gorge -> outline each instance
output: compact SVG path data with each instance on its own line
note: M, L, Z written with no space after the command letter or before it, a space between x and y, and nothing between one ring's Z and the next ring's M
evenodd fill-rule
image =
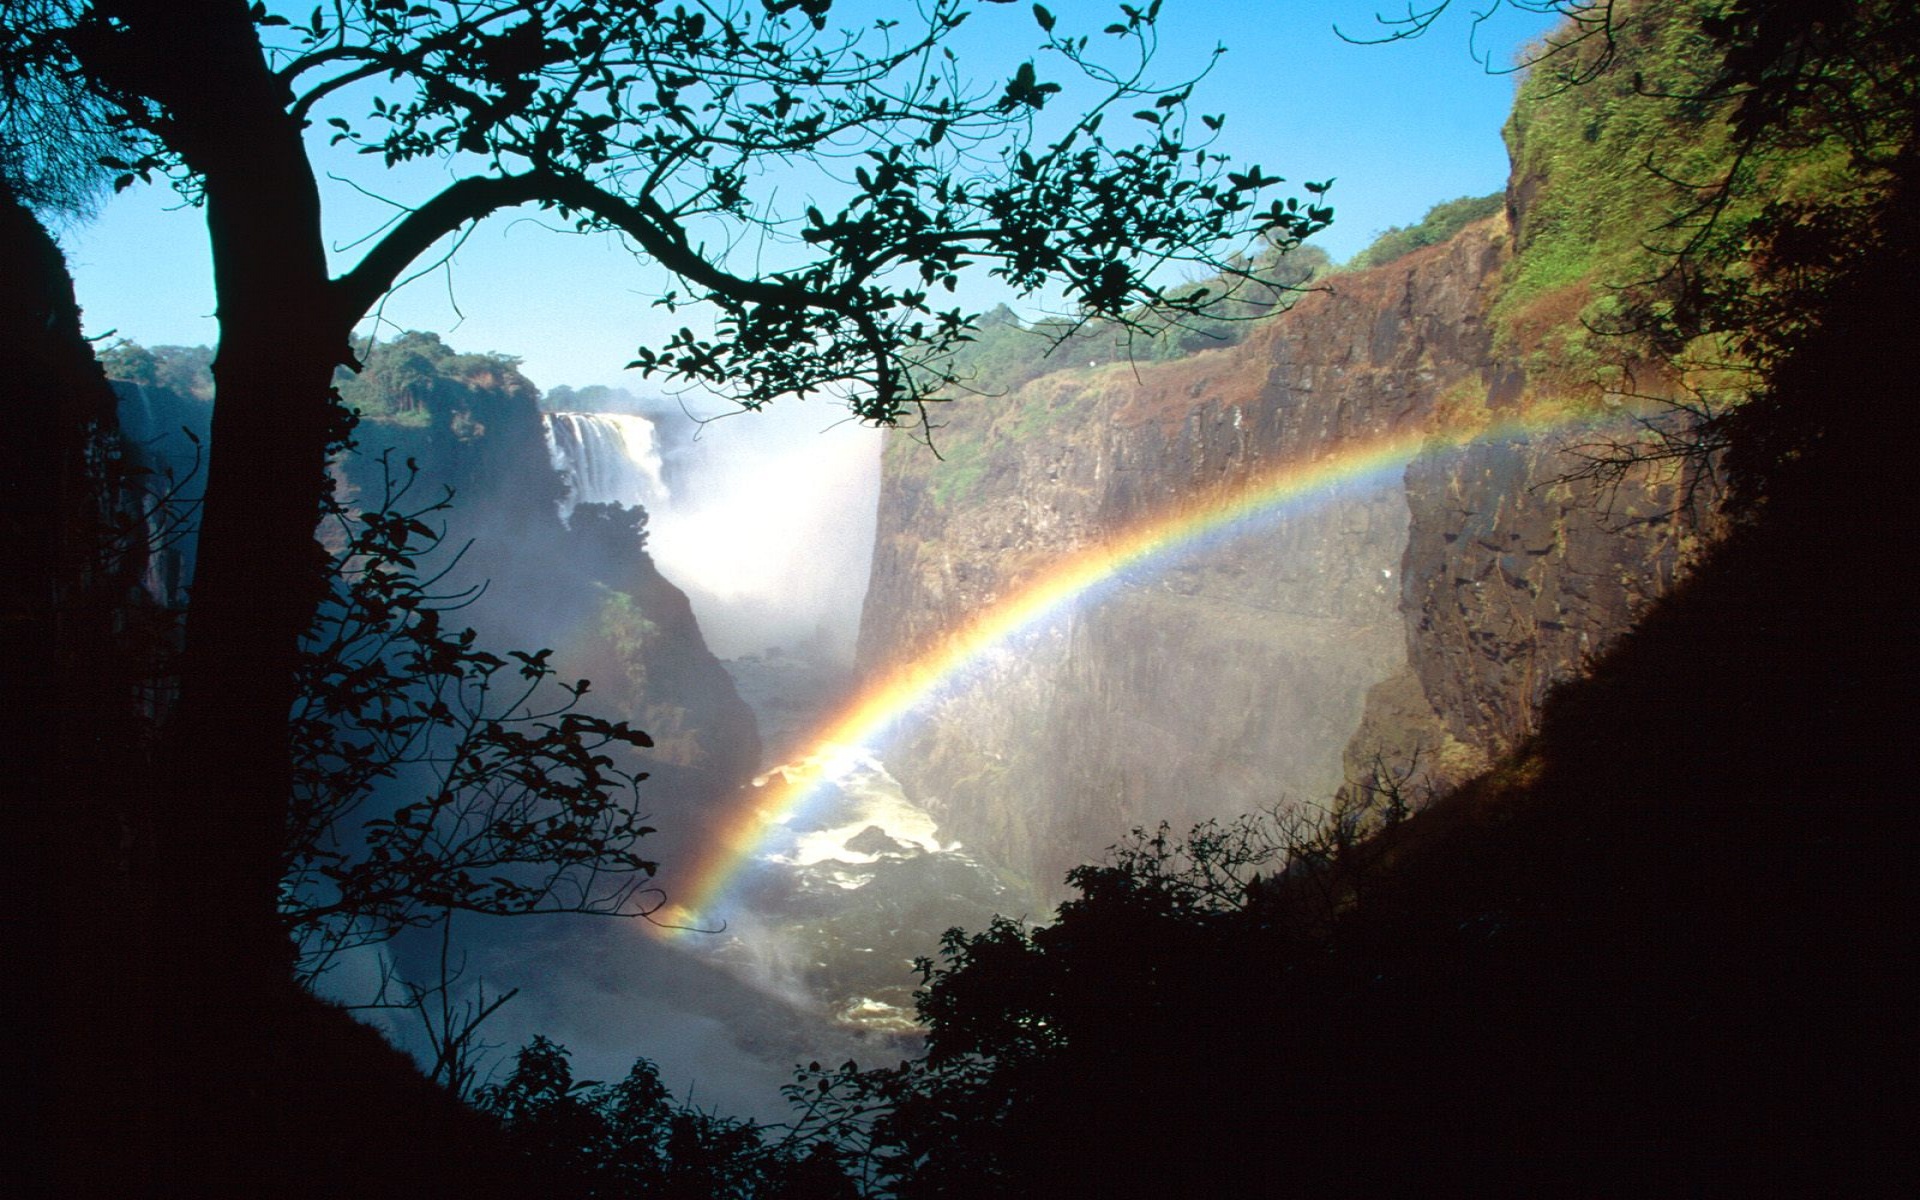
M1152 279L1146 308L1021 315L952 263L922 262L927 292L956 291L958 343L865 341L945 381L884 436L781 390L783 353L821 350L799 325L760 326L798 280L749 244L648 240L689 209L626 209L648 254L741 289L723 320L644 342L631 366L729 364L752 412L713 420L701 395L552 384L608 370L469 327L393 320L357 269L340 278L374 324L289 346L285 428L259 311L305 312L243 288L227 198L212 204L221 350L89 339L48 211L88 219L78 191L21 191L20 112L79 120L96 100L154 138L115 191L161 173L198 187L209 90L105 89L64 41L123 11L164 32L166 6L79 3L23 9L59 36L0 46L12 91L0 103L1 321L21 361L5 378L10 766L8 936L29 1111L19 1173L51 1194L888 1197L1275 1195L1900 1195L1913 1179L1915 820L1900 786L1916 668L1907 590L1887 581L1914 509L1896 454L1910 417L1920 252L1920 15L1887 1L1505 6L1568 22L1529 52L1505 135L1512 170L1501 192L1444 203L1336 265L1315 243L1253 239ZM450 70L584 72L539 23L610 15L616 5L336 6L302 29L269 9L194 2L234 36L207 53L258 68L297 41L527 16ZM946 219L903 163L964 129L909 142L888 126L839 218L810 209L791 247L856 274L865 218ZM463 172L511 129L518 92L495 115L453 114L422 154ZM705 45L751 6L631 17L636 33ZM1077 203L995 222L995 230L1073 229L1071 279L1095 279ZM1104 216L1139 215L1158 178L1088 168L1069 193L1133 197ZM979 115L1046 129L1031 61ZM1317 109L1294 62L1272 57L1254 111ZM586 101L565 118L593 154L629 145ZM1184 91L1134 115L1146 146L1186 114ZM764 5L803 51L823 5ZM1270 176L1221 157L1226 213ZM667 129L676 100L664 93L611 125ZM1008 10L1077 64L1046 6ZM832 398L884 419L890 377ZM430 107L448 76L432 38L415 64ZM446 195L518 187L497 158ZM333 292L315 221L298 271ZM1405 46L1446 4L1381 22ZM319 141L286 138L293 176L308 179ZM1106 33L1148 43L1157 3ZM1039 165L1015 147L1000 165L1037 186ZM888 312L933 312L909 282ZM402 243L442 209L395 216Z
M1495 352L1485 315L1512 252L1504 216L1463 229L1449 242L1360 273L1339 274L1236 344L1170 361L1047 372L1001 403L959 406L936 436L942 458L902 439L889 449L880 494L881 525L851 687L857 697L916 663L945 660L972 620L1026 593L1056 563L1154 528L1196 494L1253 492L1300 463L1325 465L1288 503L1252 506L1250 516L1203 523L1140 561L1103 568L1054 612L975 646L922 694L893 702L875 729L890 735L797 802L749 817L745 833L729 829L781 780L689 792L675 771L739 741L721 733L728 704L688 703L669 675L621 667L637 647L688 638L642 624L609 636L609 609L573 651L663 745L661 883L670 900L708 891L715 907L682 915L690 925L727 932L683 935L680 945L826 1017L877 1032L899 1028L912 980L906 960L925 952L948 923L978 927L994 912L1038 913L1059 897L1066 868L1097 858L1132 826L1167 820L1176 828L1278 805L1312 810L1372 789L1402 787L1415 802L1480 770L1530 733L1547 689L1598 652L1675 579L1703 532L1680 501L1685 479L1647 467L1612 488L1567 477L1582 460L1572 448L1638 432L1634 413L1587 412L1528 385L1524 366ZM575 480L576 501L656 504L655 530L671 513L651 425L636 416L547 414L545 444L561 479ZM781 706L778 759L737 757L723 778L741 784L800 752L829 727L848 685L798 647L729 664L760 705L762 724ZM703 842L732 838L741 861L713 888ZM545 1027L590 1048L595 1038L542 1004ZM495 563L494 584L512 590L527 564ZM807 853L800 848L837 829L845 844ZM543 554L530 560L550 593L555 569ZM954 485L943 474L981 466Z
M1707 538L1683 475L1647 465L1611 482L1575 478L1592 447L1642 436L1646 410L1529 370L1532 348L1502 333L1497 311L1547 184L1518 169L1503 211L1384 264L1309 279L1288 312L1256 322L1222 348L1080 368L1040 363L1004 395L941 408L929 447L895 435L879 464L870 573L860 608L847 603L846 565L834 596L794 583L777 635L735 635L724 663L701 634L741 619L723 608L724 578L700 576L699 546L727 531L675 520L714 479L699 474L693 427L670 406L625 398L618 412L549 411L511 362L412 333L381 345L342 395L362 413L358 452L343 468L347 497L370 493L381 454L419 466L422 486L457 493L450 542L473 541L450 584L485 588L462 614L499 645L554 645L564 672L594 680L593 701L653 735L646 788L668 917L697 930L663 943L577 922L544 930L483 923L474 933L475 979L524 992L496 1021L510 1043L546 1031L609 1074L636 1050L613 1011L631 1005L667 1036L644 1045L677 1078L698 1078L737 1111L762 1111L785 1067L831 1043L871 1062L911 1028L912 962L951 924L979 928L995 913L1038 916L1062 898L1066 871L1100 856L1134 827L1186 827L1265 809L1361 812L1387 793L1417 804L1473 776L1526 739L1553 684L1574 676L1670 586ZM1081 560L1097 564L1059 600L989 637L974 632ZM164 389L131 392L130 430L140 426ZM994 331L1034 357L1042 335L1011 324ZM637 534L593 506L644 508ZM747 984L686 983L718 968ZM732 530L763 520L764 508L743 506ZM873 744L819 745L848 732Z

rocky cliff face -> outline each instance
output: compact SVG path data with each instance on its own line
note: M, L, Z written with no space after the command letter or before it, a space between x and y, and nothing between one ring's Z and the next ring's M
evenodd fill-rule
M1050 890L1069 867L1096 855L1133 825L1167 819L1179 825L1277 803L1323 800L1343 781L1341 750L1360 721L1367 692L1405 666L1399 578L1407 544L1408 503L1399 471L1391 470L1339 493L1121 574L1070 614L998 646L913 721L888 759L909 789L957 834ZM1236 346L1161 365L1120 364L1049 374L1003 400L961 405L936 439L947 460L904 445L889 454L874 572L861 634L862 665L871 672L927 652L964 618L1015 592L1060 557L1160 519L1198 489L1258 480L1283 461L1333 458L1352 446L1422 428L1442 396L1477 387L1487 341L1478 319L1502 253L1499 233L1485 229L1396 270L1346 278Z
M1049 888L1137 824L1168 820L1176 826L1278 804L1327 803L1343 785L1437 786L1466 776L1530 731L1542 697L1670 584L1694 536L1675 510L1674 484L1638 472L1611 486L1565 479L1583 462L1577 451L1632 427L1604 411L1575 419L1565 401L1530 387L1516 357L1496 351L1487 315L1508 263L1507 222L1495 217L1444 243L1367 272L1343 274L1234 346L1166 364L1116 364L1052 373L1001 399L959 404L935 440L945 460L903 441L888 456L875 561L861 637L862 668L874 672L931 651L965 618L1016 592L1060 557L1151 523L1197 489L1259 481L1282 462L1337 462L1380 440L1429 430L1488 431L1476 441L1447 440L1248 529L1119 575L1066 617L994 647L968 678L923 707L888 755L895 773L956 834Z
M1601 422L1482 441L1459 450L1420 456L1407 469L1410 538L1401 575L1401 605L1406 627L1406 666L1369 696L1367 716L1347 751L1348 779L1367 786L1398 780L1418 793L1446 789L1477 773L1533 732L1548 689L1583 670L1588 661L1666 591L1699 548L1703 536L1679 489L1683 482L1664 472L1641 468L1616 485L1569 477L1585 464L1583 446L1622 432L1617 423Z
M654 774L648 798L666 810L695 809L739 786L761 767L756 721L704 640L686 595L656 569L637 529L603 505L566 525L558 514L566 489L548 450L537 388L504 357L456 354L432 335L415 333L374 349L367 372L343 391L362 414L354 451L335 463L336 498L351 508L393 503L402 511L422 511L451 493L451 506L427 517L444 531L440 551L421 564L423 571L448 571L435 587L452 604L448 620L471 624L494 650L553 648L562 679L589 678L595 686L584 703L599 714L627 720L656 739L645 768ZM122 346L108 356L128 451L143 469L152 529L146 589L163 605L179 605L192 571L191 505L157 503L176 489L183 500L198 495L199 447L206 443L212 381L205 376L206 351Z
M410 334L371 357L361 402L373 413L357 429L358 451L342 466L344 498L370 504L384 489L380 456L385 452L397 477L410 460L421 472L402 505L427 503L453 490L444 546L466 548L443 590L480 589L457 619L474 624L489 647L533 649L551 647L562 678L594 681L583 705L604 715L626 719L656 739L644 766L653 776L645 795L665 824L682 808L695 809L738 786L758 768L759 741L752 715L704 641L684 593L655 569L631 516L604 505L581 506L568 528L557 513L565 489L549 454L535 387L506 360L484 355L456 355L428 335Z

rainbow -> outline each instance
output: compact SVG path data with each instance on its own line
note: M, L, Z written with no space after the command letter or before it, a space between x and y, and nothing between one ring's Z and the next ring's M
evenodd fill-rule
M704 918L738 872L761 849L770 830L792 819L857 759L862 747L878 746L901 720L1000 644L1062 612L1125 572L1154 565L1213 537L1229 535L1256 522L1321 503L1346 489L1391 476L1418 455L1500 438L1535 434L1565 422L1536 420L1456 429L1423 429L1381 435L1315 460L1282 462L1258 474L1194 494L1119 533L1059 559L922 656L873 681L809 740L816 752L759 780L694 860L679 871L681 895L655 914L650 927L669 936L715 927Z

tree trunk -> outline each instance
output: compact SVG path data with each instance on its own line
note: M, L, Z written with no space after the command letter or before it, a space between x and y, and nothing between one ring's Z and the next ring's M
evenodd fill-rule
M291 978L291 950L276 912L290 782L288 727L295 659L324 584L325 557L313 537L327 481L324 457L336 419L330 396L331 374L346 352L350 320L338 313L327 275L317 187L284 87L270 72L242 0L125 0L117 6L130 34L102 73L118 70L166 107L168 140L195 173L204 191L219 310L215 405L177 706L162 736L156 876L162 931L156 946L168 973L158 997L175 1084L162 1178L218 1183L246 1177L273 1142L273 1099L288 1065L275 1043L300 1012Z
M324 558L313 537L324 487L331 373L345 351L347 331L331 308L316 185L297 123L287 116L284 90L268 71L243 3L193 5L194 80L168 99L180 127L179 148L203 182L219 312L215 405L177 715L168 730L163 860L176 869L183 937L218 952L215 974L283 969L288 960L275 909L289 780L287 724L295 656L323 585Z

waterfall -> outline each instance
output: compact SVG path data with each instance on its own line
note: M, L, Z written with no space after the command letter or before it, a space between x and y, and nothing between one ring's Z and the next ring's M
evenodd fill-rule
M552 412L544 416L544 429L552 464L565 481L566 494L559 504L561 520L568 521L575 506L581 503L614 503L628 506L641 505L652 511L671 498L662 476L662 462L651 421L639 416L609 413Z
M117 400L117 415L123 435L134 443L144 443L162 434L155 413L154 400L145 386L127 381L116 381L112 384Z

